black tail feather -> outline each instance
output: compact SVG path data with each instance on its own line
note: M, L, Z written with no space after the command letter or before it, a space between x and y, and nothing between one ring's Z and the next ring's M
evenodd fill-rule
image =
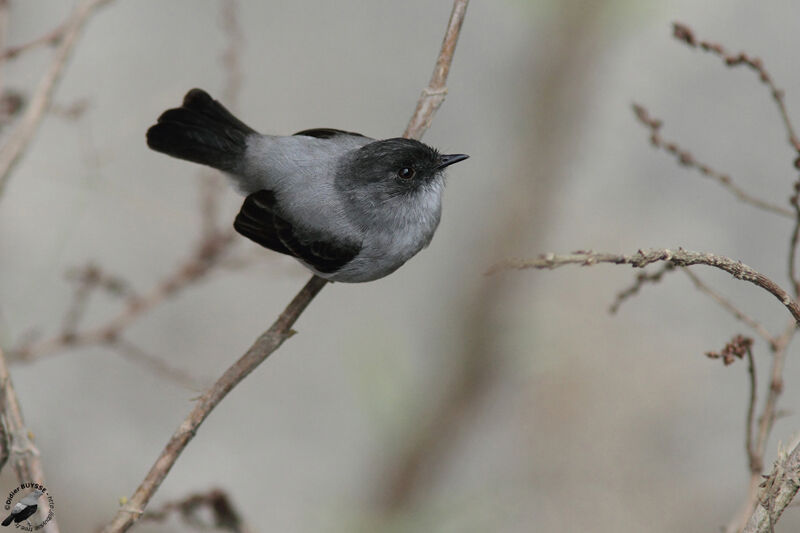
M210 166L226 171L235 171L241 162L246 146L247 137L257 132L232 115L226 108L201 89L192 89L185 96L181 107L167 110L158 119L157 123L147 131L147 143L150 148L171 156Z

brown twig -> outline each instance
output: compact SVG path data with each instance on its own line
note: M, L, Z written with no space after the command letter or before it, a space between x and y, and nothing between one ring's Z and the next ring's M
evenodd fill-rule
M178 514L188 526L199 529L213 528L234 533L244 533L248 530L243 519L233 504L229 495L221 489L213 489L205 493L192 494L180 500L168 502L162 505L158 509L144 513L140 519L144 521L164 522L173 514ZM203 510L208 510L211 514L209 524L209 517L203 516Z
M662 149L673 155L681 165L696 169L703 175L715 181L737 197L741 201L770 212L787 217L794 218L795 214L793 210L774 204L751 195L732 182L729 175L722 173L699 161L689 152L683 149L674 142L664 140L661 136L660 129L664 124L661 120L651 117L647 109L638 104L633 104L633 110L638 120L650 130L650 143L657 148Z
M0 195L1 197L13 169L28 147L44 116L50 105L54 91L86 23L97 8L112 0L84 0L78 5L65 25L60 43L54 55L50 65L43 75L30 100L25 112L4 146L0 147Z
M16 474L17 480L21 483L35 482L46 486L44 474L40 459L40 454L32 439L32 435L25 425L17 395L10 378L4 354L0 347L0 414L7 438L2 444L7 448L8 456ZM58 533L59 529L55 519L51 518L43 528L44 533ZM43 512L47 508L43 506L38 512ZM40 516L43 521L45 516Z
M119 511L104 531L109 532L117 532L126 531L140 516L152 496L161 484L179 456L208 415L233 388L290 337L294 333L291 328L308 305L327 283L325 279L313 276L289 304L270 328L257 339L248 351L221 376L212 387L203 394L194 408L173 435L143 481L129 500Z
M728 67L746 65L758 74L759 80L769 88L772 97L775 102L787 133L787 137L790 145L795 151L800 152L800 141L797 136L784 102L784 91L776 86L771 76L765 68L760 58L750 56L744 52L737 54L729 54L721 44L697 39L693 32L687 25L680 23L673 23L673 36L693 48L698 47L704 51L712 53L722 59Z
M116 338L109 342L108 346L115 349L120 355L151 370L153 374L171 381L181 386L193 391L201 391L205 389L210 380L201 380L189 374L183 370L172 366L164 360L146 352L134 343L123 338Z
M174 434L134 494L119 511L104 531L108 533L126 531L140 518L147 504L199 427L214 408L230 391L293 334L292 326L312 300L327 283L325 279L313 276L294 298L269 329L260 336L246 353L223 374L212 387L205 392L196 405ZM445 40L437 60L437 67L431 82L443 86L451 64L458 34L466 9L467 0L455 0ZM419 123L407 128L406 135L419 139L429 126L441 100L436 105L418 104L414 116ZM428 99L424 90L420 99Z
M102 344L106 344L115 340L132 324L141 316L187 286L198 281L210 273L216 263L227 250L235 235L230 233L215 236L211 241L203 241L186 260L180 263L175 270L166 276L149 291L141 296L132 295L127 298L125 307L113 317L99 326L56 336L17 347L10 355L12 360L28 362L70 348Z
M455 0L437 61L428 86L423 90L417 102L416 108L402 136L406 138L421 139L425 132L429 128L434 115L443 102L447 93L446 82L457 42L468 4L468 0Z
M54 46L61 41L67 29L67 23L62 23L46 33L32 40L17 46L10 46L4 49L0 48L0 63L10 59L14 59L23 53L41 46Z
M789 311L796 322L800 322L800 305L783 289L770 279L744 264L729 258L709 253L694 252L681 249L674 250L666 249L654 249L646 251L640 250L631 255L588 252L577 252L566 255L545 254L536 259L512 259L494 265L486 274L492 274L502 270L535 268L540 269L551 269L571 264L590 266L600 263L627 264L639 269L655 262L665 261L670 262L679 267L685 267L702 264L721 269L740 279L754 284L764 289L777 298Z
M777 345L777 341L762 324L749 316L720 294L712 289L707 285L693 272L687 268L681 269L690 279L696 288L708 296L736 318L746 324L752 329L769 344L770 348L774 350Z
M675 267L672 263L667 263L655 272L643 272L638 274L633 284L619 292L614 301L609 308L609 313L614 314L618 311L621 305L628 299L637 294L644 285L649 283L654 284L659 282L665 274L674 271Z
M755 363L752 352L752 341L746 348L748 363L749 385L750 392L746 420L746 433L745 446L751 473L757 472L760 474L763 469L763 458L759 456L755 447L754 437L755 425L754 420L757 397L757 380Z
M744 533L767 533L773 531L774 524L780 517L783 512L790 504L800 488L800 444L796 444L790 452L779 451L779 455L770 474L766 476L766 480L760 485L761 491L757 498L759 503L744 529Z

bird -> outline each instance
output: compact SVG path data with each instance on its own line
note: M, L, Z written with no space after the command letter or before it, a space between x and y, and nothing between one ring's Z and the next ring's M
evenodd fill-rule
M289 136L261 134L237 118L205 91L193 88L186 94L180 107L165 110L146 133L147 144L151 149L173 157L213 167L225 173L245 199L233 224L238 233L264 247L293 257L315 274L330 281L357 283L376 280L391 274L430 243L441 219L444 169L468 158L466 154L444 154L418 140L399 138L377 140L358 133L329 128L306 129Z
M9 526L12 522L19 523L27 519L37 511L38 508L37 499L45 493L42 490L36 489L24 497L18 502L13 507L10 514L2 521L2 526Z

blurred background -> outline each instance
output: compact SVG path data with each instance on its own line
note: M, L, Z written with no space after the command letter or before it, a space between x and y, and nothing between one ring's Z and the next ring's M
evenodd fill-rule
M746 364L724 366L703 356L746 330L676 271L626 303L612 317L607 308L638 273L624 266L483 274L496 260L583 249L633 254L638 248L678 246L737 258L787 287L786 262L791 221L741 203L725 190L651 147L630 106L637 101L666 122L662 132L751 192L786 207L796 175L784 128L768 91L747 68L727 69L719 59L672 39L671 22L685 22L701 37L760 57L787 98L788 113L800 121L800 74L797 68L798 2L686 1L496 0L470 3L448 82L449 93L424 140L446 152L468 153L470 160L450 169L441 225L431 246L390 277L363 285L328 285L297 322L298 333L231 393L205 422L156 495L150 508L216 487L225 491L253 532L717 531L735 515L747 493L748 473L744 442L748 390ZM6 349L58 335L76 288L66 274L89 263L123 279L137 294L147 293L192 256L204 230L203 201L216 186L203 168L147 150L143 134L162 111L179 103L188 88L203 87L259 131L284 134L324 125L386 138L401 134L431 73L451 8L449 0L299 2L279 1L115 0L92 16L55 93L54 105L0 198L0 345ZM127 350L101 345L57 350L33 362L10 367L29 428L35 433L62 531L87 531L109 521L122 496L130 496L196 398L273 320L309 276L297 263L237 237L211 272L158 304L123 331ZM7 45L26 43L65 21L76 1L9 1ZM778 334L790 317L772 297L721 272L698 266L696 273ZM767 467L800 426L797 352L787 358L781 417L767 448ZM52 49L42 47L2 64L3 89L29 95L52 59ZM123 310L120 298L97 291L77 330L105 324ZM220 186L215 221L227 230L242 199ZM164 522L137 524L141 532L193 531L173 516ZM763 398L771 354L763 341L754 346ZM790 508L776 531L800 528L800 514ZM18 485L9 467L0 476L0 494ZM174 373L143 363L143 354L166 363ZM0 127L0 143L14 130L10 121Z

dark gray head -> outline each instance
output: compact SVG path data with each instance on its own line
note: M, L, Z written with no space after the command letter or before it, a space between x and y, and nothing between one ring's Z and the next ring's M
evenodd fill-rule
M442 172L448 165L467 159L467 154L443 155L433 148L417 140L401 138L394 138L372 142L355 151L347 169L351 174L350 179L364 186L371 184L381 184L380 189L391 194L402 194L432 185L435 180L441 181Z
M336 187L342 192L347 203L347 215L355 224L365 227L385 227L403 231L412 228L425 234L419 239L423 244L428 242L438 224L441 212L441 197L444 183L443 171L448 165L467 159L467 155L442 155L435 149L418 141L404 138L394 138L373 142L353 151L342 163L337 172Z

